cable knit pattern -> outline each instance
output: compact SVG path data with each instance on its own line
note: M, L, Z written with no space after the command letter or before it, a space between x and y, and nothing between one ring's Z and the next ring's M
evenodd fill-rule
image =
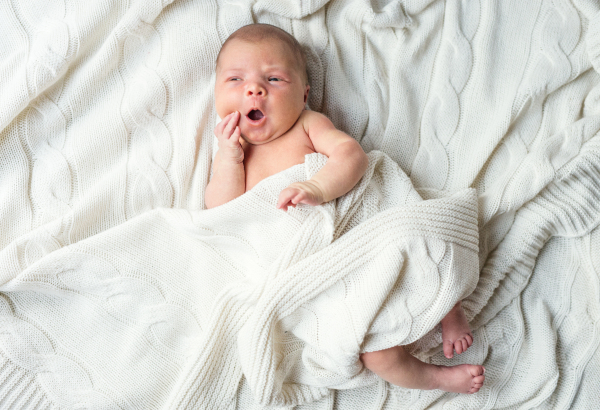
M600 5L597 0L499 1L310 0L118 1L80 0L0 1L0 265L0 409L256 409L274 405L298 409L470 409L519 408L586 409L597 407L600 352ZM284 214L273 207L280 189L293 181L307 178L326 162L317 153L222 207L203 211L204 191L210 175L214 122L214 60L222 43L236 28L254 21L277 25L295 36L307 52L311 88L307 106L326 114L338 128L355 138L370 155L371 165L364 179L348 195L317 208L299 207ZM444 365L475 363L486 366L486 383L476 395L462 395L405 389L385 383L362 366L358 353L386 348L400 343L424 362ZM474 344L464 353L447 360L442 353L440 318L461 298L474 334Z
M94 389L89 375L82 367L69 357L57 353L52 343L42 330L24 320L18 319L14 314L7 300L0 297L0 320L2 324L0 334L4 351L7 356L15 365L31 374L35 374L37 381L46 395L50 397L56 405L70 407L76 407L83 402L90 408L113 408L116 404L110 398ZM19 305L21 301L17 298L11 301Z
M31 51L33 58L29 60L27 69L28 89L31 95L37 95L51 82L63 74L68 67L66 59L69 47L69 28L65 21L65 1L57 1L45 9L24 7L20 10L23 16L25 25L32 28L35 34L31 46Z
M596 41L596 40L600 34L600 12L597 12L591 19L589 22L589 30L587 34L587 39L586 43L587 51L591 61L591 63L597 72L600 72L600 42Z
M35 225L39 226L63 215L69 213L72 193L72 178L69 165L62 152L65 141L66 120L58 108L48 97L41 96L33 102L27 114L26 125L26 140L34 160L32 177L31 196L39 222L36 221Z
M41 4L35 7L29 7L17 1L9 1L7 6L12 24L17 23L20 27L14 27L15 31L19 32L21 38L27 37L26 45L28 54L25 65L21 68L20 81L10 87L18 100L11 102L12 108L0 110L0 128L4 128L24 106L28 100L40 94L64 74L68 68L69 61L77 51L79 40L73 25L72 16L67 17L67 9L64 0ZM6 47L14 47L14 44L6 44Z
M133 277L129 278L119 277L119 272L104 259L87 255L72 254L68 264L62 264L55 274L60 283L58 286L81 293L90 298L96 299L104 305L104 309L113 317L133 327L146 326L145 337L152 342L155 349L162 350L162 354L167 357L181 354L192 347L190 338L171 338L171 328L189 329L190 334L198 334L199 328L194 317L185 309L176 305L176 300L167 300L163 294L164 284L154 284L149 281ZM76 271L86 271L86 277L77 276Z
M516 118L512 132L506 137L502 147L508 153L494 158L499 166L489 163L493 168L486 178L488 187L481 205L485 222L493 215L517 209L539 192L554 176L554 171L577 154L582 144L597 132L597 126L587 127L586 121L598 121L594 117L582 120L570 129L564 129L550 140L542 142L543 147L528 155L542 123L544 101L548 95L569 80L572 75L571 63L569 55L581 38L579 14L568 2L552 2L550 7L543 7L538 18L538 25L534 33L532 54L528 62L528 66L513 102L512 116Z
M459 95L467 83L473 64L473 59L470 42L475 34L478 24L477 20L467 20L460 18L461 8L469 8L472 15L478 16L479 0L467 5L457 1L450 1L446 3L446 11L447 23L444 28L444 37L438 53L432 84L431 97L425 106L421 122L421 144L414 160L411 172L412 179L420 186L444 189L448 175L449 160L446 148L457 128L460 114L460 104Z
M146 20L153 21L154 15L140 16L139 21L133 21L130 26L121 27L126 33L123 41L123 74L125 78L126 88L121 108L123 119L130 135L128 151L130 160L128 164L129 179L127 213L129 217L157 207L171 207L173 202L173 190L166 172L172 157L172 146L170 133L162 120L166 109L166 89L160 78L156 73L156 68L160 62L162 45L160 37L154 28ZM157 15L170 1L163 4L157 4L157 8L148 12Z

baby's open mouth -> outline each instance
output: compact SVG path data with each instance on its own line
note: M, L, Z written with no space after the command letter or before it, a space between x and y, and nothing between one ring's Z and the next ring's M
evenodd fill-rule
M255 110L250 111L247 116L252 120L255 121L259 120L264 117L264 114L259 110L255 109Z

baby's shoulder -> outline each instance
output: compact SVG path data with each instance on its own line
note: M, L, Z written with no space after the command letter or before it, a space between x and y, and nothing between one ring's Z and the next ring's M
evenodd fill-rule
M300 119L305 122L320 121L324 119L328 120L326 116L318 112L307 109L304 109L300 115Z
M309 134L321 131L327 129L335 128L332 122L324 115L318 112L313 111L305 109L301 114L299 120L303 127L306 133Z

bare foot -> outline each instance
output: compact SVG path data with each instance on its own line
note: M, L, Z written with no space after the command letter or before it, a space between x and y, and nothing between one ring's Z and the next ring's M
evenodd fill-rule
M425 363L410 354L401 346L396 346L383 350L360 354L360 359L365 367L372 371L391 384L411 389L421 389L425 390L438 389L450 392L463 393L475 393L482 387L485 378L483 374L485 370L483 366L466 364L449 367Z
M445 391L459 393L470 394L478 392L485 380L485 368L480 365L463 364L463 365L452 366L452 367L440 366L436 376L436 388Z
M473 343L473 338L467 319L459 301L445 317L441 321L442 328L443 350L445 357L449 358L453 358L454 349L458 355L467 350Z

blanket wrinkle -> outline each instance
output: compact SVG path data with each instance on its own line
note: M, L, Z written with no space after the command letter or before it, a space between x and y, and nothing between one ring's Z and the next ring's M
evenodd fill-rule
M596 10L596 14L590 18L589 25L589 30L587 34L587 40L586 42L587 52L590 57L591 63L595 70L600 73L600 27L600 11Z
M370 10L365 15L363 29L378 28L387 28L391 27L397 29L408 27L410 27L413 23L410 16L406 15L402 7L402 3L398 1L394 2L391 2L380 8L375 5L371 4Z
M367 275L389 275L395 288L381 283L370 290L387 306L405 302L401 289L403 285L414 291L419 288L430 291L430 286L422 287L427 280L420 277L409 287L414 270L422 272L424 263L392 263L384 274L382 262L398 252L399 242L413 243L417 238L432 238L433 244L440 240L455 246L437 255L438 263L428 264L429 275L436 278L443 273L449 276L441 280L441 294L434 296L431 305L418 307L414 302L409 310L414 317L410 332L394 323L372 327L383 336L372 334L363 350L379 343L383 348L412 342L431 329L463 294L468 294L475 283L473 275L468 281L467 271L476 272L477 234L476 200L472 190L444 199L423 202L416 194L409 198L404 191L411 188L400 175L398 166L378 151L369 154L369 168L355 189L337 201L336 212L353 208L356 218L361 218L362 208L375 207L366 192L382 192L381 175L388 177L387 185L395 184L396 190L385 189L389 194L383 196L390 207L367 218L334 241L320 226L331 224L317 208L308 213L300 228L264 277L265 285L252 310L245 306L249 301L240 299L241 293L231 290L220 303L236 305L234 315L206 330L211 338L221 338L221 346L238 351L241 367L255 398L265 405L291 405L322 398L334 379L337 387L356 387L373 378L357 363L361 341L379 310L379 305L375 304L359 314L354 307L362 296L352 291L337 302L345 306L355 323L363 323L355 341L346 345L355 347L353 352L322 344L336 326L322 314L331 303L331 288L345 278L354 281ZM195 396L186 395L175 398L178 407L183 407L196 397L205 398L213 383L206 370L207 354L201 353L189 373L195 375L194 388L186 384L185 392L199 390ZM283 345L293 341L307 351L302 362L295 361L297 354L280 350L283 346L273 340L280 340ZM289 182L289 178L270 178L269 184L261 183L248 192L259 196L274 183ZM201 407L219 406L231 399L222 397L219 402L203 401ZM451 279L460 265L465 272L459 281ZM449 262L449 271L438 272L439 266ZM396 280L400 266L405 279L400 282ZM313 155L306 157L306 168L310 168ZM404 259L420 259L406 251ZM301 315L296 319L283 321L291 315ZM362 202L360 207L348 206L355 202ZM244 199L249 202L252 196L247 193ZM241 326L232 330L234 322ZM310 302L310 309L301 307ZM404 206L397 202L408 200ZM228 310L223 305L218 311ZM318 332L311 330L317 324ZM315 171L302 177L310 177ZM386 251L391 245L392 253ZM275 204L276 196L270 201Z
M299 2L291 0L284 0L276 2L260 0L256 0L251 4L253 13L257 15L266 14L273 14L290 19L301 19L318 11L329 1L327 0L315 0Z
M548 185L535 199L519 210L515 217L512 228L489 257L481 272L480 283L476 290L464 303L465 309L476 327L486 324L506 303L519 294L526 286L533 269L538 254L547 241L554 236L579 237L593 231L600 223L600 210L597 201L590 198L600 198L600 158L596 152L588 151L570 166L570 173L565 175L559 180ZM521 252L514 254L514 243L520 243ZM592 193L592 196L582 195L583 192ZM568 203L564 201L565 194L569 199ZM505 244L510 244L508 249Z

